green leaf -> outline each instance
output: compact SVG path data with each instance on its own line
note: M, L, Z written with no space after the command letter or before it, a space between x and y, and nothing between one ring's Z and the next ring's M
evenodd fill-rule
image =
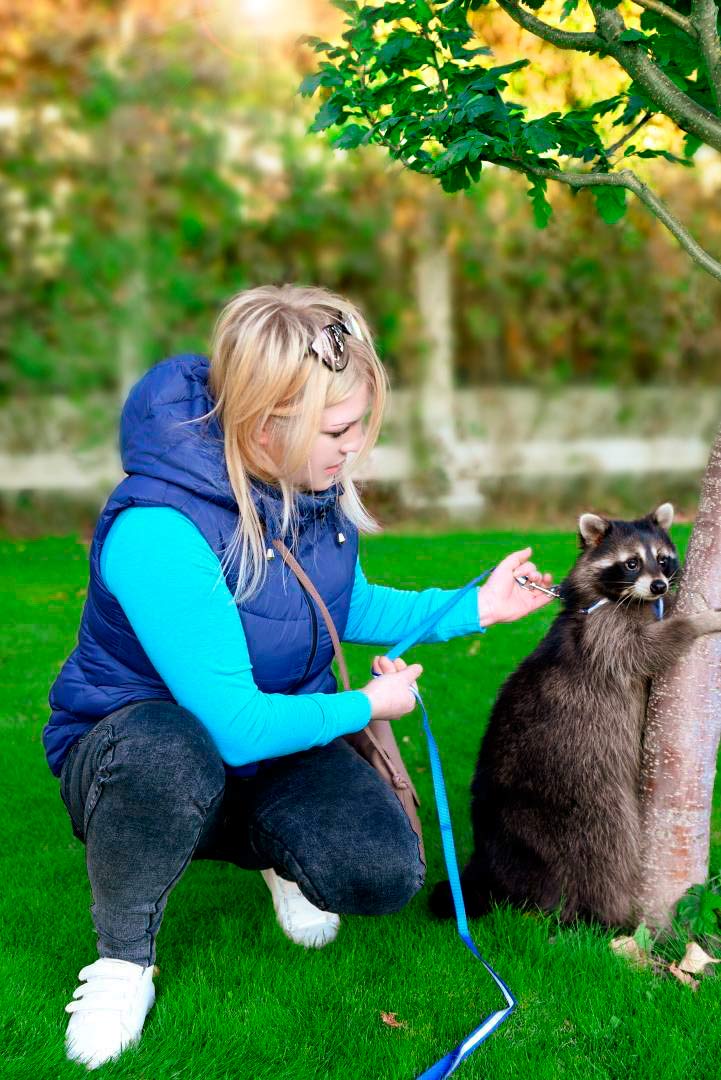
M429 5L423 0L416 0L415 5L415 14L421 24L427 25L435 15Z
M402 30L397 30L392 33L386 42L376 53L374 70L379 69L389 72L400 71L407 67L416 68L422 67L424 63L431 61L435 54L434 45L425 37Z
M303 96L312 96L319 87L338 87L344 85L344 80L342 75L331 66L321 68L318 72L307 75L302 81L299 87L299 93Z
M322 72L315 72L304 77L299 87L299 93L303 96L312 96L321 84Z
M341 134L332 140L333 146L340 149L353 149L365 142L367 142L370 131L367 127L352 123L344 126Z
M634 43L643 42L645 45L649 40L645 34L636 29L630 28L623 31L617 40L628 43Z
M561 14L561 21L563 21L571 15L575 11L578 6L579 0L565 0Z
M412 2L388 2L377 7L369 6L364 9L361 14L361 18L364 24L370 26L381 21L390 23L391 22L404 17L413 18L415 4Z
M463 189L468 188L470 185L464 165L456 165L439 175L442 189L450 193Z
M688 929L695 936L717 934L719 927L717 911L721 910L721 897L706 885L698 884L691 887L681 899L677 906L677 917Z
M479 180L481 175L483 163L480 157L478 160L472 161L466 161L465 166L469 176L475 183Z
M633 935L634 940L641 950L649 954L651 954L653 942L651 932L643 920L636 929Z
M469 134L453 141L447 148L436 160L434 170L436 174L440 175L450 167L468 161L476 161L483 153L489 142L488 136L481 132L470 132Z
M624 217L626 210L626 188L619 186L600 186L591 188L596 201L597 210L604 221L609 224L614 224Z
M478 90L488 90L493 89L500 85L502 80L502 76L513 71L519 70L529 65L530 61L523 59L503 65L496 66L486 70L482 76L469 84L469 89Z
M546 189L547 183L545 178L537 177L532 179L528 192L529 197L532 203L536 227L540 229L545 229L552 215L552 208L546 197Z
M636 156L643 158L656 158L661 157L673 163L682 165L684 167L693 167L693 162L687 159L678 156L664 149L645 149L636 152Z
M655 107L651 105L647 98L640 94L634 93L629 94L624 111L617 119L613 121L613 126L624 126L632 123L644 108L655 111Z
M559 145L559 138L551 124L547 123L545 119L529 122L525 127L525 134L527 143L530 149L539 154L543 153Z
M309 130L312 132L319 132L339 122L345 114L344 103L337 101L335 95L327 100L319 110Z
M473 94L455 113L454 118L454 123L461 123L465 121L472 123L483 115L495 112L497 105L497 99L495 95L491 95L484 93Z

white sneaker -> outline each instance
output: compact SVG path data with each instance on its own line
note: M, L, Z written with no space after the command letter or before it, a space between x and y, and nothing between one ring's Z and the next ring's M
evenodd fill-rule
M319 909L309 902L302 893L297 883L279 877L273 869L264 869L261 873L271 893L278 921L285 934L293 941L306 947L322 948L337 936L340 920L339 915Z
M65 1044L67 1057L93 1069L118 1056L126 1046L139 1041L146 1015L155 1002L155 990L153 982L154 966L146 967L119 959L101 958L80 970L78 977L81 981L65 1011L72 1014L67 1028Z

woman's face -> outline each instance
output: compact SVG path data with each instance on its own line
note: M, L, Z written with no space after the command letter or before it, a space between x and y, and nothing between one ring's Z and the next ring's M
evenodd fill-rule
M370 395L367 387L362 385L347 398L323 411L320 431L314 443L307 463L288 479L300 487L317 491L326 490L337 480L348 454L358 453L365 435L363 421L370 406Z

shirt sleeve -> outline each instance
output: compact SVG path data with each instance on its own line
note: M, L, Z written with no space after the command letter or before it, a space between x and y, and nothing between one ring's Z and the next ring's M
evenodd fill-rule
M344 640L350 643L377 644L393 644L399 641L415 626L419 625L460 590L447 590L432 588L420 591L402 590L384 586L369 584L358 559L356 566L351 602ZM486 631L480 622L478 607L478 588L468 590L467 594L419 640L423 643L445 641L458 636Z
M371 720L371 701L360 691L288 695L261 692L255 683L245 635L236 605L226 583L218 559L196 526L182 513L168 507L133 507L118 514L102 546L100 566L104 584L119 602L145 652L178 704L192 712L208 730L224 762L234 767L327 744L338 736L361 730Z

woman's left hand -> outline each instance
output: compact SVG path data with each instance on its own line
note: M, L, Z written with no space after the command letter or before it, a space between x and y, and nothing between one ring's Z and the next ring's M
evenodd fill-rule
M534 582L546 588L551 588L552 578L550 574L542 574L529 559L533 549L529 547L509 555L499 563L484 585L478 591L478 602L479 618L482 626L486 627L499 622L512 622L544 606L554 598L538 590L521 587L515 579L522 576L527 577L529 582Z

